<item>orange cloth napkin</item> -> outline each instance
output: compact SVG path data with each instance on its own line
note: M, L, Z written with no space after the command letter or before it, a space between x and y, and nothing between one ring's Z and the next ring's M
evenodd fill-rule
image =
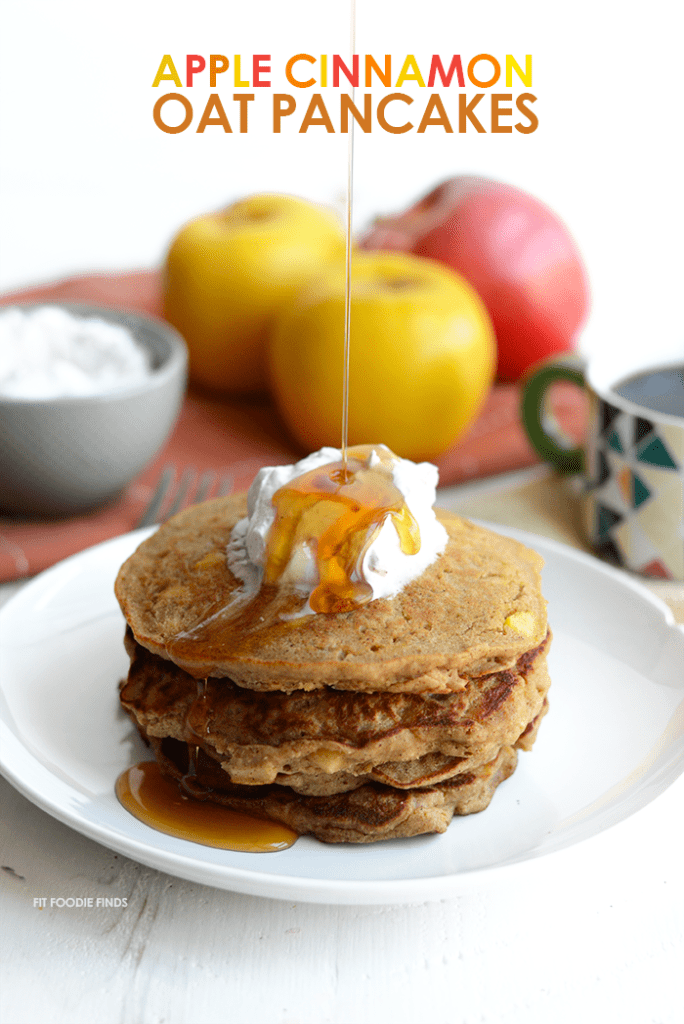
M152 494L161 469L172 463L180 473L188 465L200 472L209 469L231 474L235 491L247 487L260 466L293 462L302 455L289 435L268 399L224 399L189 391L173 433L155 460L136 478L114 504L86 515L55 521L29 521L0 516L0 583L33 574L84 548L134 529ZM537 461L519 420L517 385L495 384L479 416L464 437L438 460L441 486L530 466ZM82 301L97 305L130 309L161 317L161 285L158 271L79 276L50 285L2 296L0 306L22 301ZM583 400L575 388L565 388L559 395L554 410L560 422L573 437L581 436Z

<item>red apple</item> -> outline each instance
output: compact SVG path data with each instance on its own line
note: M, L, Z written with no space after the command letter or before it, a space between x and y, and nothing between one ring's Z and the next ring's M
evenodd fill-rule
M578 249L565 226L555 213L528 193L507 184L472 176L462 176L445 181L402 214L379 219L360 243L362 248L406 251L443 262L465 277L480 294L494 324L498 348L498 376L507 379L519 379L529 366L551 354L571 349L588 312L589 294L587 275Z

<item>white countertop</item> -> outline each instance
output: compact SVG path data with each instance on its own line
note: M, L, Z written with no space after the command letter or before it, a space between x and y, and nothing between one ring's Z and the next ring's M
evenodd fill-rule
M2 863L13 867L23 879L3 872L3 1021L8 1024L48 1021L52 1024L219 1024L349 1024L471 1024L502 1021L535 1024L619 1021L623 1024L679 1024L682 1019L681 967L684 950L684 903L682 815L683 780L636 817L571 853L552 858L524 888L497 887L443 902L401 907L330 907L272 901L218 891L163 875L116 855L60 825L1 782L3 824ZM34 909L33 895L126 896L127 909Z
M31 1024L38 1019L57 1024L205 1024L228 1021L240 1024L415 1024L420 1021L450 1024L534 1024L619 1021L623 1024L679 1024L684 1018L680 976L684 952L684 778L639 813L594 839L535 862L532 870L508 874L453 899L406 906L327 906L263 899L216 890L148 869L85 838L43 813L0 779L3 828L0 840L0 880L4 902L2 1016L4 1024ZM125 898L126 907L50 907L50 898ZM471 486L461 496L471 515L493 494L489 481L478 491ZM545 484L533 470L517 498ZM21 585L0 587L1 599ZM33 903L47 897L44 910Z

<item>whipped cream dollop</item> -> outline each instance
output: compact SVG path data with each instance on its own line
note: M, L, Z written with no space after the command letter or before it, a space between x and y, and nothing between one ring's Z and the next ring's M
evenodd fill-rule
M372 589L372 600L394 596L412 580L421 575L446 547L448 536L444 527L437 519L433 508L439 471L430 462L416 463L396 456L383 445L374 445L365 457L363 467L371 470L382 465L400 494L419 531L419 549L413 554L404 554L398 530L390 514L375 528L359 564L354 567L352 578L367 583ZM232 532L227 551L228 565L234 575L244 583L246 598L257 592L264 578L270 534L276 522L277 511L273 498L281 488L315 469L342 461L342 452L337 448L325 447L293 465L262 468L257 474L248 492L248 516L237 523ZM312 612L308 599L320 581L319 564L315 541L310 540L292 546L289 559L280 576L279 583L292 588L307 598L303 612Z
M58 306L41 306L31 309L9 308L0 313L0 396L24 399L47 399L64 397L101 395L123 387L141 383L151 372L147 354L125 327L92 316L84 318Z

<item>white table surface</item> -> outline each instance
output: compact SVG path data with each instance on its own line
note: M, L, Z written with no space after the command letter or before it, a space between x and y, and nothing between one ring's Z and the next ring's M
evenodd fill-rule
M146 868L85 838L40 811L0 779L0 857L3 900L1 1018L4 1024L206 1024L414 1024L428 1020L432 1024L567 1024L619 1021L623 1024L680 1024L684 1019L681 974L684 952L684 778L635 816L590 841L540 861L512 885L508 876L454 899L406 906L348 907L274 901L215 890ZM35 907L34 897L125 897L126 908ZM477 489L462 490L463 505L476 510ZM0 600L6 599L21 583L0 587Z

